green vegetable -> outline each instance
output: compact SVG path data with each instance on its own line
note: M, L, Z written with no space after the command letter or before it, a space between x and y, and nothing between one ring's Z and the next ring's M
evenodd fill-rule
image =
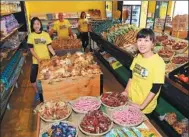
M148 136L150 137L154 137L154 133L152 133Z

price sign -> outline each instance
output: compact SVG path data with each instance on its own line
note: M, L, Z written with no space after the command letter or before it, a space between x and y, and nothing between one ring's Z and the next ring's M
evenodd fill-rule
M111 64L111 65L114 70L120 67L122 67L122 64L118 61L115 62Z

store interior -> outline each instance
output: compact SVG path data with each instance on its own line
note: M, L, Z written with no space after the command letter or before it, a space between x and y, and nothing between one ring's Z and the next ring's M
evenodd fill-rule
M1 35L0 42L1 72L1 101L1 131L0 136L7 137L94 137L188 137L189 91L189 70L188 41L189 37L188 32L188 1L120 1L114 0L112 1L6 1L1 1L1 10L0 17L1 27L0 31ZM143 28L147 28L153 31L155 35L155 41L152 50L153 55L158 55L163 61L165 65L163 81L160 88L156 99L157 104L151 113L145 113L145 108L134 107L131 93L125 96L124 92L131 79L133 80L134 72L132 69L132 64L139 55L143 55L138 47L138 40L137 35ZM33 53L42 54L42 50L37 53L36 45L29 43L32 35L37 32L33 32L31 20L36 16L40 19L44 34L48 35L49 42L46 46L49 51L49 58L41 59L39 61ZM60 15L63 15L63 22L68 21L68 32L69 36L65 38L59 37L59 30L54 31L59 20L60 22ZM36 83L37 93L31 80L33 75L33 65L37 65L36 78ZM81 20L87 20L87 32L81 31ZM87 36L87 47L83 47L84 32ZM149 66L157 66L157 70L163 69L155 62ZM142 93L134 97L140 100ZM86 13L84 19L82 17L82 11ZM34 59L39 62L34 64ZM36 100L36 94L40 96ZM51 46L54 52L50 51Z

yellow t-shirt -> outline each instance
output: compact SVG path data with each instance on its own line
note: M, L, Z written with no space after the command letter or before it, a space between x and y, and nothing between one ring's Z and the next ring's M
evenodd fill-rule
M156 54L149 58L143 58L142 55L139 54L133 61L130 68L132 71L132 78L130 87L128 92L128 96L132 101L133 102L140 105L141 104L142 104L148 95L152 87L153 83L156 84L162 84L164 83L165 73L165 64L162 58L157 54ZM149 103L143 111L143 113L148 114L152 112L155 108L157 104L157 99L159 95L160 90L155 96L153 100Z
M80 31L83 32L88 32L88 19L84 18L86 19L79 19L78 25L79 23L80 26Z
M42 59L50 59L50 56L49 51L47 46L52 42L51 38L50 38L49 34L43 31L39 34L38 34L34 32L30 33L28 37L27 43L30 44L32 44L35 52L41 60ZM38 62L36 58L34 57L32 57L33 60L33 64L38 64Z
M63 20L65 21L61 22L59 20L54 22L52 29L56 31L57 31L57 32L59 39L60 37L63 38L68 38L69 36L69 27L71 27L71 25L69 21L65 19Z

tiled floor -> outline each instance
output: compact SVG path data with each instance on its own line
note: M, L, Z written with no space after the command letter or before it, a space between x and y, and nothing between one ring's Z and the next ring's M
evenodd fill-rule
M38 103L35 102L34 104L33 100L34 96L34 92L29 81L31 58L27 56L27 61L23 68L24 72L24 74L20 76L18 83L19 87L20 88L15 88L10 99L10 102L11 110L7 110L1 123L1 137L35 137L36 131L36 125L37 117L33 114L33 110L34 106ZM99 66L100 65L104 75L104 91L123 91L124 88L123 88L109 71L99 62Z

